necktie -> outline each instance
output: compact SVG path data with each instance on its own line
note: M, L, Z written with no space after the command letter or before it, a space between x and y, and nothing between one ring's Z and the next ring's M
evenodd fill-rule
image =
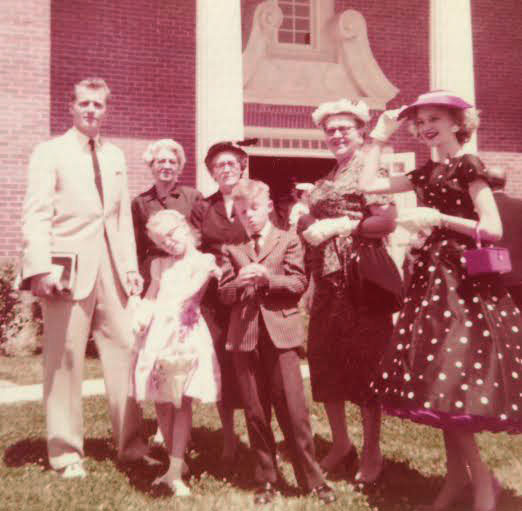
M254 243L254 250L257 256L260 252L260 241L261 235L258 233L254 233L251 237Z
M103 188L102 184L100 167L95 148L95 143L94 139L89 139L89 144L91 151L94 174L96 187L98 191L102 205L102 207L104 203L103 194Z

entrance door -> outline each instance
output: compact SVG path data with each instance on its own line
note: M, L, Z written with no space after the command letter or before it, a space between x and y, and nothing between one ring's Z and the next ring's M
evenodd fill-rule
M285 225L289 210L295 199L293 192L295 184L305 182L313 183L327 174L335 166L335 158L289 157L249 156L249 178L260 180L268 184L277 214L281 221Z

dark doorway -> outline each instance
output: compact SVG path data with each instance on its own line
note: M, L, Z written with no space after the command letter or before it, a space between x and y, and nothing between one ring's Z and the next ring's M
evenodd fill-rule
M276 211L284 225L289 210L295 199L293 193L294 187L296 183L306 182L313 183L327 174L335 166L335 160L330 158L282 157L252 156L249 159L249 176L253 179L258 179L268 184L270 188Z

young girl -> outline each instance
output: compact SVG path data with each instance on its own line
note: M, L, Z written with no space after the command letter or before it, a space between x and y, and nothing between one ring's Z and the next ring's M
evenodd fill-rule
M190 489L182 482L183 458L190 435L192 416L191 402L194 397L204 402L215 402L219 400L220 384L220 374L210 335L205 322L200 313L200 302L208 282L213 277L219 278L220 272L213 255L203 254L196 249L190 229L183 215L175 210L162 210L152 216L146 225L148 234L165 255L154 260L151 265L151 282L144 298L137 308L134 320L134 328L137 335L137 354L134 375L134 386L136 398L140 400L151 400L155 402L159 426L165 440L170 462L168 471L152 484L166 483L179 496L190 495Z
M484 242L495 242L502 236L502 227L491 189L499 184L486 171L478 156L464 153L463 146L478 126L478 113L461 98L444 91L435 91L419 96L417 101L400 112L384 112L371 135L375 141L360 183L367 192L399 192L414 190L423 206L399 220L420 228L433 228L415 264L406 300L395 327L391 343L380 365L378 377L371 385L389 413L443 429L448 471L442 489L429 509L439 511L449 508L472 480L475 511L494 511L500 487L482 460L474 436L479 431L497 431L522 432L522 376L521 337L522 325L520 313L495 273L479 277L467 276L464 251L475 247L477 233ZM375 177L382 145L398 126L401 118L411 119L416 136L437 152L438 162L431 161L405 176L386 178Z

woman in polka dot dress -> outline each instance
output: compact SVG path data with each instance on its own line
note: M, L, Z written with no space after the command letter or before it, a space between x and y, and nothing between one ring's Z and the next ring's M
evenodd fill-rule
M419 228L433 227L432 233L427 239L416 262L405 304L399 316L389 348L379 366L379 377L370 384L389 413L443 429L446 449L447 475L443 486L434 503L426 508L436 511L448 509L472 478L475 511L493 511L500 488L480 456L473 433L482 431L522 433L522 328L520 312L495 274L478 277L468 277L463 252L475 247L476 229L484 242L495 242L502 236L502 227L491 189L498 185L487 173L479 157L462 152L462 147L478 125L478 113L460 98L442 90L420 95L415 103L400 111L384 112L371 135L374 139L368 163L360 182L364 191L375 193L415 191L422 206L405 218ZM382 146L404 118L410 119L416 136L438 153L438 164L432 161L404 176L387 178L377 177L376 171Z

